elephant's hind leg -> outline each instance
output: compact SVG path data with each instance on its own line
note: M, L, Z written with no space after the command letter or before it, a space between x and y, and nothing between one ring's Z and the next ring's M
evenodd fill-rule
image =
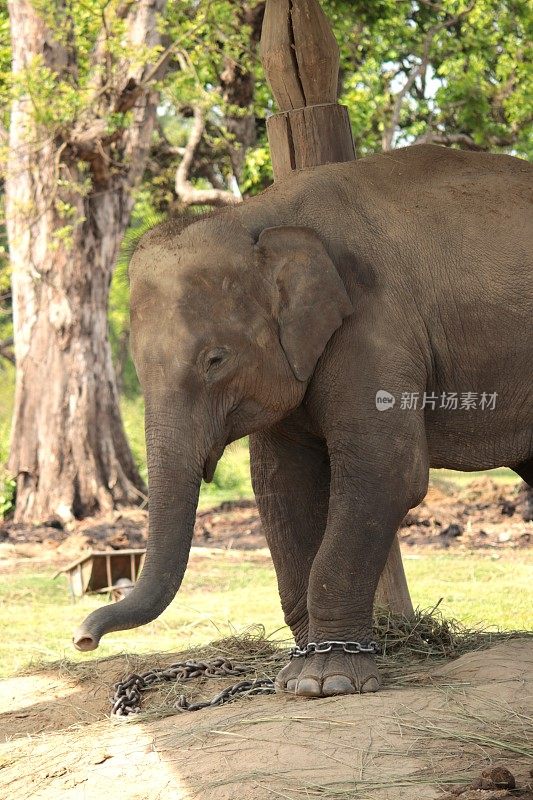
M523 517L525 521L533 521L533 459L531 459L513 468L516 473L521 477L530 488L529 490L525 489L526 495L526 502Z
M514 471L531 487L533 487L533 458L513 468L513 472Z

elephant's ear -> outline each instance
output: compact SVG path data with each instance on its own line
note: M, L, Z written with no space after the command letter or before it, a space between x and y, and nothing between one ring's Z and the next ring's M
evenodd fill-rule
M274 313L278 319L280 342L297 380L304 381L309 379L328 341L345 317L353 312L353 307L335 267L315 232L307 228L289 226L264 229L257 244L263 255L263 266L274 288Z

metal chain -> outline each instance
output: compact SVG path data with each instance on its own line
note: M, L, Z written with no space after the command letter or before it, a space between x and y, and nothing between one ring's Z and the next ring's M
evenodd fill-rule
M187 711L194 711L209 707L215 707L231 701L243 693L248 696L257 695L267 695L275 692L275 687L274 680L268 678L242 681L224 689L210 701L191 703L188 701L185 695L181 695L176 704L176 708Z
M290 658L306 657L315 653L322 654L337 650L349 654L367 653L376 654L380 653L380 648L377 642L373 640L367 643L363 643L355 641L344 642L340 641L335 641L311 642L303 647L296 646L291 649L290 654Z
M112 706L111 715L123 717L140 713L142 694L155 685L167 682L185 681L200 677L218 677L228 675L244 675L252 671L252 667L241 664L233 664L230 660L220 657L211 661L198 661L190 660L173 663L165 669L153 669L141 674L134 673L115 685L115 694L111 700ZM261 694L272 694L275 690L274 679L267 679L244 680L224 689L209 701L189 702L185 695L181 695L175 705L179 710L194 711L209 707L219 706L232 700L242 694L254 695ZM335 649L349 654L368 653L379 653L380 649L376 640L365 643L355 642L325 641L320 643L312 642L303 647L294 646L290 652L290 658L306 657L315 653L328 653Z
M211 661L197 661L189 660L175 663L164 669L154 669L141 674L134 673L115 685L115 694L111 700L112 706L111 715L123 717L141 712L141 695L155 685L167 682L184 681L199 677L216 677L228 675L244 675L252 671L251 667L240 664L234 664L227 659L221 657ZM194 711L213 706L221 705L244 693L251 695L260 694L270 694L274 692L274 681L270 679L258 679L254 680L243 680L223 690L210 701L200 702L189 702L184 694L180 696L175 707L181 710Z

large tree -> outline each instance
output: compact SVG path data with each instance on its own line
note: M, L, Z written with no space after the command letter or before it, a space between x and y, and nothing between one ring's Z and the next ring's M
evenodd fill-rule
M162 0L11 0L13 67L9 172L7 183L11 258L14 270L12 299L19 373L10 465L18 483L17 518L34 519L85 513L134 499L141 486L122 433L105 322L108 285L117 251L134 199L132 191L144 170L142 187L135 197L134 221L140 231L149 217L188 205L232 202L264 188L272 180L264 118L275 109L261 68L257 46L265 0L170 0L162 27ZM531 155L531 106L527 101L529 65L528 0L321 0L341 47L342 100L349 108L358 156L420 140ZM127 359L127 297L121 269L113 292L112 338L121 363ZM3 290L0 302L0 363L13 359L12 333L7 321L12 302ZM0 0L0 101L8 95L1 82L12 46L6 42L6 0ZM164 38L165 52L158 50L158 30ZM156 113L154 79L160 94ZM174 66L160 80L170 58Z
M16 479L16 521L41 521L51 516L66 520L137 500L144 489L123 431L107 329L108 290L120 243L130 218L134 188L140 180L149 149L156 108L153 84L160 59L158 20L166 0L106 1L83 3L72 0L8 0L11 31L13 89L6 177L6 217L12 273L16 387L9 469Z

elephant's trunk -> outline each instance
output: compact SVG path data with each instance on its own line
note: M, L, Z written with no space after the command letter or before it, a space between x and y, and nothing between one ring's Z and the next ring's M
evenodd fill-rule
M145 561L140 578L135 587L121 602L93 611L76 631L72 640L78 650L86 651L96 649L102 636L109 632L128 629L148 623L160 615L173 599L181 584L188 561L201 480L202 457L194 458L193 453L199 449L193 445L190 432L185 436L171 423L147 426L147 441L149 476L149 533Z

